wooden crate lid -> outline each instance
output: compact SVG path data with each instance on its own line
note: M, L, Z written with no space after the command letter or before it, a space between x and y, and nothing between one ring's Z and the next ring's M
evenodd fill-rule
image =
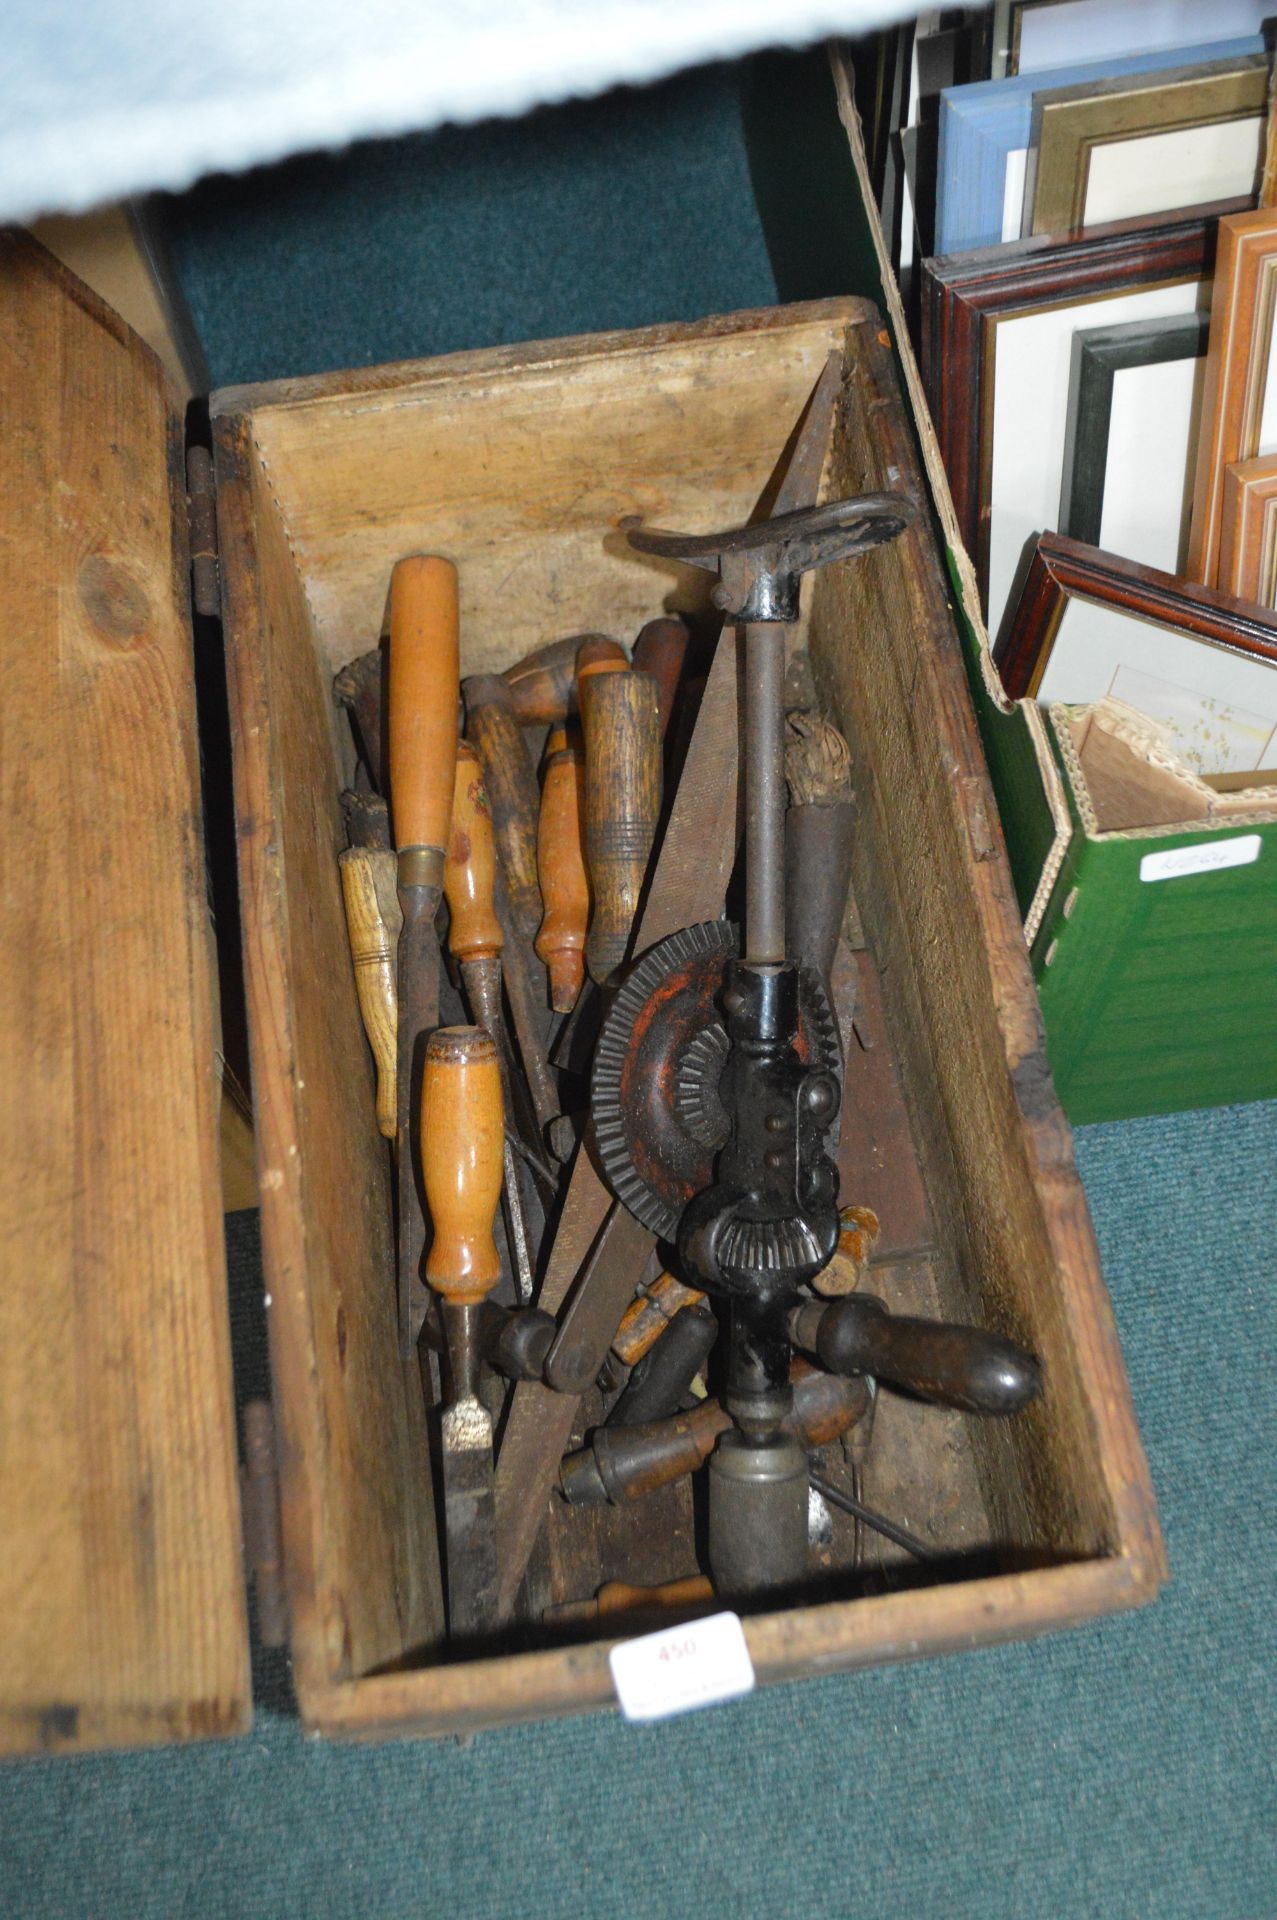
M126 1744L242 1731L251 1717L216 1121L215 1033L189 614L181 422L159 363L122 322L31 240L0 233L0 405L6 451L0 474L0 625L3 834L0 838L0 1106L2 1110L0 1324L0 1753Z

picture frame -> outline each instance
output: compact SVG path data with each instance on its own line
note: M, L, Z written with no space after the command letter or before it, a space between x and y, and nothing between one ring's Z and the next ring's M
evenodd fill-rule
M924 263L920 286L924 382L962 536L974 562L990 633L996 636L1017 591L1027 553L1039 533L1056 530L1063 465L1072 336L1080 327L1188 315L1208 308L1218 218L1204 214L1163 223L1130 223L1067 240L1039 238Z
M1058 526L1059 533L1172 573L1181 571L1187 539L1203 361L1207 346L1209 315L1200 312L1075 331L1073 337ZM1141 390L1124 394L1117 387L1122 375L1136 376L1122 385ZM1111 469L1116 484L1107 486ZM1115 421L1115 389L1119 400Z
M1086 46L1091 59L1112 70L1112 61L1140 48L1156 48L1160 54L1175 53L1201 39L1201 0L1124 0L1120 6L1109 0L994 0L991 8L989 73L992 79L1036 73L1061 64L1078 46ZM1213 0L1210 26L1222 35L1257 34L1269 9L1264 0Z
M1266 53L1252 54L1034 91L1022 230L1026 234L1062 234L1113 221L1189 210L1229 198L1254 200L1263 168L1270 64Z
M1192 578L1209 587L1219 581L1224 479L1227 467L1277 453L1277 336L1273 325L1277 307L1277 208L1229 215L1220 222L1194 494L1188 568Z
M1277 454L1229 465L1224 474L1219 581L1220 591L1266 609L1277 609Z
M994 656L1009 696L1065 705L1089 704L1109 695L1155 721L1175 755L1193 771L1207 776L1277 768L1277 621L1218 593L1054 533L1038 541L1011 626Z
M947 88L940 95L936 200L935 252L942 255L990 246L1022 237L1024 189L1036 91L1100 82L1106 78L1165 71L1170 61L1160 48L1106 61L1071 62L1043 72ZM1194 45L1189 51L1195 64L1242 58L1264 52L1262 36L1255 34Z

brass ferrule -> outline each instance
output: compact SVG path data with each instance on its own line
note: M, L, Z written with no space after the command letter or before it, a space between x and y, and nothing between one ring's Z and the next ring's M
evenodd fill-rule
M445 853L443 848L422 845L401 848L397 857L397 885L400 892L418 888L427 888L442 891Z

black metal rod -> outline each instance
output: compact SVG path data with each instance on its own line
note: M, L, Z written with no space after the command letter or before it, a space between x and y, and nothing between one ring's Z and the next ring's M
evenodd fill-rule
M746 963L755 967L785 964L784 823L786 793L784 771L784 724L785 628L780 624L753 622L745 627L746 673L745 771L746 777Z
M825 1499L920 1559L926 1561L938 1560L944 1556L899 1525L868 1507L813 1471L810 1474L810 1484Z

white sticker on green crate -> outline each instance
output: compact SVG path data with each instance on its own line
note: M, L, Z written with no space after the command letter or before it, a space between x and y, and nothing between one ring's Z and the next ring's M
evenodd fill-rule
M616 1645L608 1657L621 1712L628 1721L653 1721L749 1694L755 1687L754 1670L739 1616L726 1612L686 1622Z
M1145 855L1140 862L1140 879L1145 882L1160 881L1250 864L1258 859L1262 844L1261 836L1257 833L1221 840L1212 840L1181 848Z

